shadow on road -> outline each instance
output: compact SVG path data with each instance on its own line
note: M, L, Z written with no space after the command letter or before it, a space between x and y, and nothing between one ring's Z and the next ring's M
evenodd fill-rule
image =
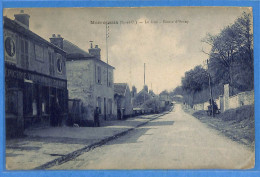
M157 126L170 126L174 124L174 121L157 121L158 119L156 121L152 121L141 127L137 128L130 133L132 134L129 134L123 137L113 141L110 142L106 145L123 144L136 143L140 143L143 141L140 141L140 137L145 136L151 136L154 134L150 133L146 133L151 129L156 129Z
M150 126L169 126L174 124L174 121L156 121L152 122L148 122L150 123L146 125Z

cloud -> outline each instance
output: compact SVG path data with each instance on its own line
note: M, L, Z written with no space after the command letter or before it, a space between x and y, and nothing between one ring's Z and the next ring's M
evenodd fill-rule
M177 68L174 64L178 58L180 56L186 52L185 46L179 43L182 36L180 31L176 28L165 28L164 24L159 25L157 24L137 24L135 25L121 25L118 33L114 34L111 30L111 36L116 35L113 41L113 45L109 48L109 52L110 60L111 64L116 66L115 77L115 82L123 82L127 80L132 85L134 85L141 89L143 85L143 68L145 62L146 64L146 82L149 87L152 83L154 88L158 88L160 90L172 88L175 85L170 83L173 78ZM140 18L136 21L143 21L143 19L149 19L145 17Z
M95 44L99 44L101 51L101 59L106 62L106 54L105 25L90 25L91 20L103 21L108 20L125 20L135 20L140 21L149 20L188 20L189 24L144 24L110 25L110 36L108 40L108 44L109 64L113 65L116 69L114 74L115 82L127 82L130 86L135 85L140 90L143 86L143 66L146 62L146 83L150 88L152 83L155 92L159 92L165 89L172 89L180 84L181 78L187 70L191 69L195 66L203 63L208 57L200 51L202 48L211 50L201 43L201 39L208 33L215 34L219 33L224 27L234 22L237 17L241 15L243 11L252 12L252 9L247 7L169 7L151 8L28 8L23 10L30 15L30 29L37 34L48 40L51 34L61 34L65 39L74 43L78 46L87 51L89 47L89 41L93 40ZM4 9L3 14L13 19L14 14L19 13L20 8Z

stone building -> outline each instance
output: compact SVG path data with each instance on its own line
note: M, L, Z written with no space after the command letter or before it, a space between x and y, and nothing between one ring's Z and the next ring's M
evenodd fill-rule
M67 53L67 60L66 64L67 68L68 90L70 99L81 100L81 123L88 126L92 126L94 121L94 111L96 107L100 107L100 121L111 119L116 117L116 111L113 107L114 97L114 92L113 73L114 67L102 61L100 54L101 50L96 44L93 48L92 42L88 53L69 41L63 39L59 36L54 36L50 39L52 43L62 46Z
M128 117L130 117L133 113L133 107L131 97L131 93L128 85L126 84L128 83L115 83L114 86L114 97L117 110L117 117L118 119L122 119Z
M160 105L161 108L165 108L166 106L170 105L171 101L170 97L168 92L163 91L163 93L162 91L159 95Z
M9 136L21 134L25 128L46 125L54 125L55 123L51 110L53 110L55 101L58 99L62 112L63 119L66 119L67 113L67 91L66 68L66 53L60 48L56 46L29 30L29 20L30 16L21 11L21 13L15 15L14 21L4 16L4 40L5 74L5 97L6 133Z

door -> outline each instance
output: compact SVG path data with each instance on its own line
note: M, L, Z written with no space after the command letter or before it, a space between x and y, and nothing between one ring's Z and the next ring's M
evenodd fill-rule
M106 108L106 98L104 98L104 119L106 120L107 113Z

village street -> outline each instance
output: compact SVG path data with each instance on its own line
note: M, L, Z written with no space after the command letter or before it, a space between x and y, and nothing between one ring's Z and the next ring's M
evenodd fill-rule
M139 127L125 135L117 139L113 140L102 146L96 148L79 156L78 157L60 165L52 166L51 169L201 169L217 168L228 169L238 169L252 167L252 163L254 163L254 152L251 151L244 146L233 141L225 137L215 130L211 129L192 116L186 113L182 110L181 105L177 104L172 112L147 123L146 125Z

